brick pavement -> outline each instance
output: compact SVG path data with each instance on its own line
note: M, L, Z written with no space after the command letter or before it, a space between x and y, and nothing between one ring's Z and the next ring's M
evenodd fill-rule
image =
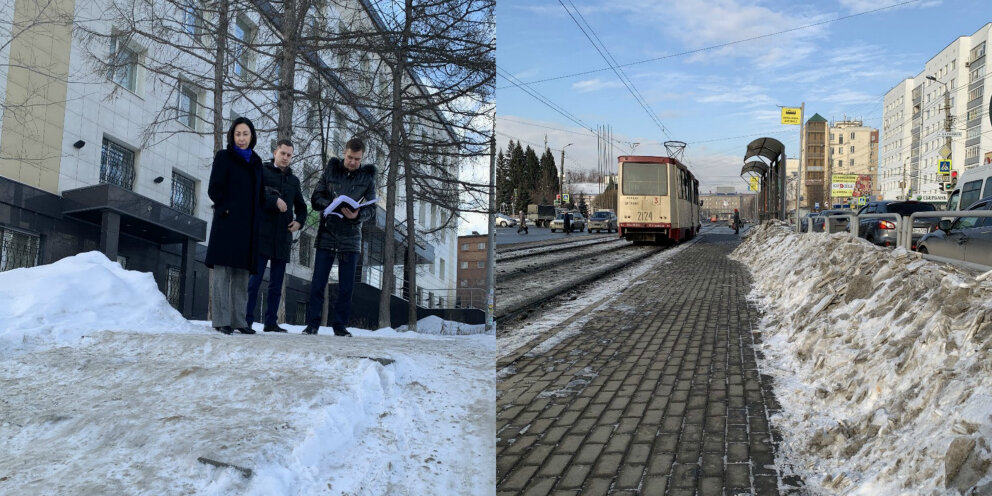
M769 426L768 415L780 408L771 391L770 378L761 376L756 368L753 328L757 328L758 311L745 300L752 281L745 267L726 257L739 241L735 235L708 234L631 284L617 305L594 312L580 333L538 356L524 355L513 364L516 372L497 383L497 494L553 495L588 494L666 495L779 494L780 475L773 462L778 436Z

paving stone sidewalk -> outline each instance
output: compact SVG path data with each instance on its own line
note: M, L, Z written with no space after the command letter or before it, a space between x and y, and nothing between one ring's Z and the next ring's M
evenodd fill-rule
M579 333L538 356L524 355L510 367L516 372L497 383L497 494L554 495L704 495L779 494L781 475L773 464L778 435L769 427L768 416L780 408L771 391L771 378L758 375L755 348L758 311L745 300L752 281L746 267L726 257L739 242L736 235L709 234L631 283L614 305L594 312Z

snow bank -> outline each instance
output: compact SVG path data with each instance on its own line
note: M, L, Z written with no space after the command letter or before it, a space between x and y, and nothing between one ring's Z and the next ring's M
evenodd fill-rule
M78 254L47 265L0 272L0 348L9 350L27 344L70 344L91 333L106 330L127 330L144 333L201 332L203 329L188 322L171 306L157 286L152 274L126 270L98 251Z
M878 247L844 233L795 235L782 223L767 223L752 232L731 256L748 265L755 279L752 295L765 314L760 328L764 335L762 368L776 378L776 393L784 409L772 419L784 434L778 462L800 474L814 493L845 494L956 494L971 491L982 494L992 493L990 440L992 431L992 286L985 275L976 277L962 270L924 260L918 253Z

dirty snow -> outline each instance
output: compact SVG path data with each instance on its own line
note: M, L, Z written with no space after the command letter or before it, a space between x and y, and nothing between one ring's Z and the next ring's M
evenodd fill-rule
M318 336L301 336L301 326L287 326L291 334L221 335L211 330L208 323L189 322L169 306L150 274L126 270L93 251L44 266L0 273L0 455L0 494L175 494L238 495L495 494L495 338L478 327L431 319L418 322L418 333L387 329L372 331L352 328L355 338L336 338L324 327ZM251 470L250 478L235 468L220 468L197 461L201 457Z
M876 247L845 233L796 235L781 223L768 223L753 231L732 256L749 266L755 280L752 297L763 311L761 369L775 378L775 392L784 410L771 419L784 435L777 463L801 476L813 494L992 494L992 301L992 284L989 277L924 260L917 253Z

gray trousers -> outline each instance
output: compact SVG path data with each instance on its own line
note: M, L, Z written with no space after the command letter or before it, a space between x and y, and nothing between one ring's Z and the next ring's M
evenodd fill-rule
M235 329L247 327L247 323L245 319L245 310L247 303L247 293L250 274L248 270L219 265L215 265L213 269L213 278L211 290L212 304L212 323L213 327L229 326Z

